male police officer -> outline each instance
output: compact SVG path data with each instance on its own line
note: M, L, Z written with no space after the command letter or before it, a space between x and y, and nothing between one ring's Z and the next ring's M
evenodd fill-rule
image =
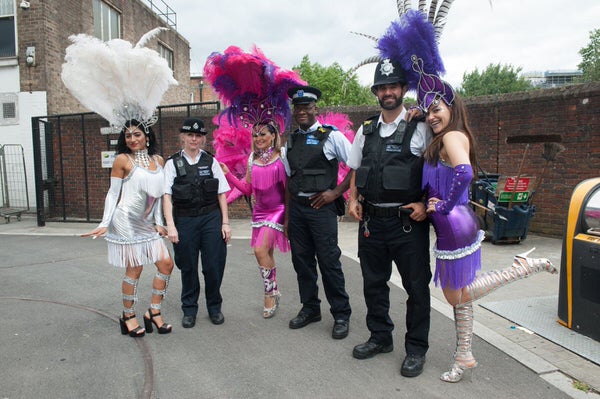
M169 240L173 243L176 265L181 270L182 282L181 300L183 315L182 325L185 329L195 326L200 290L198 270L198 258L201 251L202 271L204 277L206 305L210 319L213 324L222 324L224 319L221 309L222 300L220 288L223 277L226 259L226 244L231 237L225 193L230 189L220 166L208 153L202 150L206 142L206 130L202 121L196 118L189 118L184 120L180 135L184 148L170 157L165 166L165 179L164 212Z
M320 302L317 283L317 259L322 278L323 286L334 320L332 335L333 339L343 339L348 335L351 310L340 259L341 252L338 246L338 235L337 216L343 209L343 194L349 187L350 173L340 185L337 184L338 162L346 162L351 146L345 136L334 127L322 125L316 119L317 112L316 103L321 95L320 90L309 86L291 88L288 92L293 104L293 117L300 128L291 134L287 144L287 156L291 171L287 186L290 198L287 209L288 217L288 234L291 246L292 260L297 276L302 308L296 317L289 322L290 329L297 329L321 320Z
M359 257L364 283L363 287L367 311L366 323L371 335L368 341L355 347L352 355L358 359L364 359L393 350L392 332L394 325L389 315L389 281L393 260L401 276L403 285L408 295L405 344L406 356L401 368L401 375L412 378L422 372L428 347L428 336L430 321L430 299L429 284L431 277L429 262L429 229L422 197L421 178L423 161L422 156L431 136L424 123L405 120L406 112L403 106L403 97L408 89L404 73L398 63L386 59L379 62L376 68L372 90L377 97L382 110L380 114L365 121L357 132L348 163L353 172L348 212L359 221Z

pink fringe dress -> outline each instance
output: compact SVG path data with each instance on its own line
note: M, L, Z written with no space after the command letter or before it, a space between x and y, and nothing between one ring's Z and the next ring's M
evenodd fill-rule
M282 158L278 157L267 164L261 164L255 161L249 161L251 180L251 185L244 180L240 181L230 173L226 175L228 182L236 187L246 195L253 194L255 199L252 218L252 234L250 246L254 247L266 241L268 248L277 248L282 252L290 251L290 243L284 233L285 201L285 188L287 177Z
M251 177L253 192L255 199L255 203L252 220L252 231L251 246L253 247L266 240L268 247L273 248L277 247L281 252L288 252L290 248L289 242L284 233L285 201L285 186L287 179L284 164L279 156L274 161L265 165L252 162Z

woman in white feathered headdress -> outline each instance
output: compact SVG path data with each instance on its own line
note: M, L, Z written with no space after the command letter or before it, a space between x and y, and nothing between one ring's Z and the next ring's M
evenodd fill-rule
M160 309L174 264L162 237L166 234L162 215L163 177L164 160L156 152L156 140L150 126L156 122L154 111L169 86L177 84L167 63L156 51L143 47L148 40L161 31L160 27L145 34L134 48L129 42L119 39L103 42L96 38L82 34L69 37L73 43L66 50L66 55L62 70L62 79L68 89L83 105L107 119L112 126L121 128L117 146L117 154L111 170L111 184L106 197L103 218L98 227L82 236L96 238L104 235L108 245L108 260L111 265L127 268L122 285L123 312L120 321L121 333L136 337L144 336L146 331L150 333L155 325L159 334L170 333L172 327L163 321ZM135 315L135 305L137 301L137 286L144 264L154 263L158 269L153 281L151 304L144 318L145 329L140 326Z

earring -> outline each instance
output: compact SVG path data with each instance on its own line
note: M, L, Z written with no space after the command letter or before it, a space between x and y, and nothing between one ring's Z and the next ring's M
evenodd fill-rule
M147 139L146 145L147 149L149 146L149 142Z

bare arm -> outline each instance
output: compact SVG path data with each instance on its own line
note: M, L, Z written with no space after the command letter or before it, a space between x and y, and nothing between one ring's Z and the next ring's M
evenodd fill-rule
M223 193L218 195L218 201L222 216L222 235L223 239L226 243L230 241L231 237L231 230L229 222L228 211L228 207L225 193Z
M178 233L177 229L174 222L173 211L172 194L163 194L163 215L166 223L167 229L167 236L170 242L175 244L179 242Z
M348 209L348 213L356 219L356 220L361 221L362 219L362 206L359 200L359 194L355 182L355 172L356 171L352 170L348 173L351 174L350 189Z

